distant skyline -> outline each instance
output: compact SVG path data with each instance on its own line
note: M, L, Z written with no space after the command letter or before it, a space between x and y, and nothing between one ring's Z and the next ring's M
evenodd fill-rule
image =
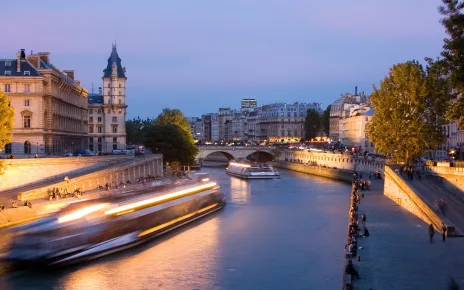
M324 108L345 92L353 93L357 84L359 92L371 92L373 84L379 84L393 64L415 59L421 61L426 57L438 58L445 35L437 8L442 2L438 0L371 0L357 1L293 0L179 1L92 1L88 0L72 1L45 0L39 3L31 0L17 1L3 0L1 9L4 26L0 48L0 58L14 58L19 49L51 52L51 63L62 69L75 69L77 78L90 92L94 82L97 92L112 45L116 40L118 52L127 71L127 89L128 117L156 117L164 107L178 108L188 117L216 111L218 107L240 108L240 99L254 96L260 105L276 102L320 102Z

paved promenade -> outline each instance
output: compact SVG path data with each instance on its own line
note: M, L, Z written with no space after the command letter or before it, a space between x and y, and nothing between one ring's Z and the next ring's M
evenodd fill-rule
M440 234L435 233L435 243L428 243L428 226L423 222L405 210L383 195L383 182L374 180L371 191L365 191L365 198L361 199L359 207L359 215L366 214L367 218L366 224L371 236L359 240L359 246L365 248L358 251L360 262L354 261L355 267L359 272L362 279L354 281L355 290L393 290L413 290L430 289L447 290L447 282L452 276L464 290L464 238L451 238L442 243Z

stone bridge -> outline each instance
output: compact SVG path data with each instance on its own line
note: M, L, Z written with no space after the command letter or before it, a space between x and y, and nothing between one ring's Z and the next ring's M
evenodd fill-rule
M266 147L262 146L260 147L238 146L198 146L199 152L196 158L199 161L201 161L211 154L216 153L221 153L229 160L247 159L255 159L259 158L261 160L266 159L264 160L270 161L274 160L275 156L275 148L271 147Z

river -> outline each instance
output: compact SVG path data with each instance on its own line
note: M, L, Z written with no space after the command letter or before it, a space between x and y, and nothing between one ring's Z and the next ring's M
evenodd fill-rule
M12 273L0 278L0 289L91 289L104 290L127 289L245 289L341 289L344 249L348 219L350 186L336 181L283 170L280 180L257 180L247 181L227 176L222 168L203 168L201 172L210 172L210 178L219 182L228 202L226 208L221 211L139 247L86 263L48 273Z

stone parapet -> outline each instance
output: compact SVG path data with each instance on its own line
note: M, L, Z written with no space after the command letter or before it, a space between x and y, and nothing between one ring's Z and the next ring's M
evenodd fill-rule
M281 161L290 161L307 164L307 163L312 164L353 171L354 170L361 172L367 173L380 171L382 173L386 162L385 159L375 158L368 156L354 155L347 153L342 154L338 153L332 153L314 152L294 150L280 150L276 157L276 160Z
M443 185L448 189L454 192L459 193L464 193L464 168L460 167L450 167L450 162L437 162L437 166L433 166L429 165L425 166L425 172L429 175L439 177L441 180Z
M444 221L435 213L432 206L415 193L399 175L389 166L385 166L385 172L384 195L386 196L399 205L428 224L432 223L437 230L440 230Z
M279 162L277 161L272 163L274 167L286 169L299 172L330 178L342 181L351 183L353 176L353 171L347 170L330 168L326 167L319 166L315 166L304 164L285 162Z
M154 155L150 155L143 158L138 158L130 160L122 164L118 164L109 168L70 179L69 181L62 181L29 191L19 193L17 199L21 201L48 198L48 193L54 188L67 189L70 193L78 188L84 191L95 189L98 185L103 186L107 183L110 184L120 184L121 182L125 183L128 181L135 183L137 179L149 176L163 176L163 169L162 154L156 154Z

